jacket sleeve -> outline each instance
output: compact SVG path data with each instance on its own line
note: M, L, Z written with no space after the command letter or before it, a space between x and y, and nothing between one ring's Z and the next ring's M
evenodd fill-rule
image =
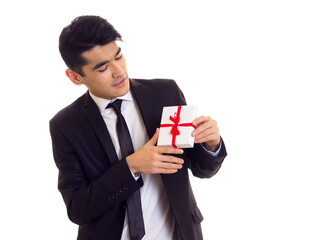
M135 180L129 169L125 159L121 160L111 167L104 171L102 175L95 179L88 179L83 168L79 154L76 150L75 143L70 142L53 118L50 122L50 131L52 139L53 154L56 165L59 171L58 188L62 195L67 208L68 215L71 221L77 224L82 225L92 221L111 209L119 205L131 194L143 185L142 178Z
M188 166L191 170L194 176L201 178L209 178L215 175L219 170L224 159L228 155L226 150L225 145L221 137L221 147L219 152L217 156L214 156L204 149L201 144L194 144L194 148L184 149L185 160L187 161ZM178 101L178 105L186 105L186 101L184 95L179 87L176 84L176 94Z

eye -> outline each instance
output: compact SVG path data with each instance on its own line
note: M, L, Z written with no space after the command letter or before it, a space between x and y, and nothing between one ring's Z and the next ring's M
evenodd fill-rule
M115 60L120 60L121 59L123 55L121 53L121 55L116 57Z
M100 72L104 72L106 69L107 71L108 65L105 65L107 66L103 69L98 71Z

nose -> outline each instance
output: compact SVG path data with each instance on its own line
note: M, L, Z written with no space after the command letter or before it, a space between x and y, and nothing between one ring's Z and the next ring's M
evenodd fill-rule
M113 78L117 78L123 75L124 75L125 72L122 66L121 66L116 62L112 62L111 65L112 72L112 76Z

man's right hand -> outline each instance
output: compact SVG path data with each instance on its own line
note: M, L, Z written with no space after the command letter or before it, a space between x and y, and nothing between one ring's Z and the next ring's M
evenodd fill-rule
M182 168L182 164L184 163L183 159L172 156L162 154L182 154L184 150L171 147L161 147L155 146L157 142L159 134L159 127L155 133L153 137L140 149L134 153L126 157L127 163L131 171L135 174L141 173L156 174L160 173L165 174L170 174L175 173Z

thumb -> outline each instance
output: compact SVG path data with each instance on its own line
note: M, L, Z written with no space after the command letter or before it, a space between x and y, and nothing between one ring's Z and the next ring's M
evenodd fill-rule
M147 145L151 146L155 146L158 140L159 134L159 130L161 129L157 128L155 133L151 139L147 142Z

